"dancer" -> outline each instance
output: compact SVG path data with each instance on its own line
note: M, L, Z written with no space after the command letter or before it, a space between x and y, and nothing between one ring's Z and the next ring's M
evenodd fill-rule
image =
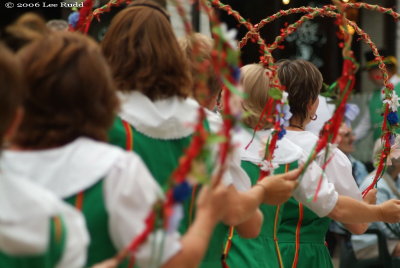
M108 67L97 44L88 38L77 33L60 32L49 35L27 46L17 54L23 63L23 68L28 87L28 96L24 106L26 115L10 149L5 151L1 162L3 171L7 174L25 176L35 183L47 188L80 210L84 213L91 240L88 251L88 259L84 267L90 266L111 258L131 244L134 239L143 233L146 219L156 203L162 201L163 196L160 188L150 174L140 158L134 153L125 151L105 143L107 132L114 118L118 105L116 93ZM154 265L164 267L196 267L202 258L214 227L224 214L226 190L224 186L220 185L211 190L206 187L199 197L196 217L191 227L181 239L176 230L166 233L156 229L134 255L139 267L150 267Z
M81 268L86 262L86 250L88 243L88 237L83 218L80 213L60 200L50 192L38 186L21 176L13 176L0 170L0 267L28 268L45 268L60 267ZM25 90L20 66L14 55L3 46L0 46L0 142L4 147L11 140L23 116L22 104Z
M103 52L110 65L119 90L122 104L121 111L110 132L110 142L128 150L133 150L140 155L152 174L163 188L167 187L167 182L174 170L178 167L179 159L184 153L191 140L194 130L190 126L196 122L199 107L198 103L188 97L191 89L189 67L174 35L166 13L161 7L149 1L135 1L131 6L123 10L115 17L108 30L102 43ZM254 237L258 235L262 220L262 215L258 208L261 203L279 204L287 200L296 184L293 180L298 176L296 172L280 176L273 176L259 182L257 186L250 189L250 182L247 176L228 169L223 182L230 185L228 189L228 197L225 202L228 211L223 220L225 224L237 226L239 234L248 237ZM220 259L228 226L222 224L217 226L210 243L209 249L202 263L202 267L212 268L221 266ZM190 209L187 209L180 229L181 233L185 233L190 223Z
M360 223L372 221L378 218L382 220L381 209L385 210L384 220L399 221L399 205L397 201L392 201L383 207L371 206L348 197L339 195L335 190L333 184L324 178L316 202L309 202L314 196L322 171L316 162L312 162L302 178L298 187L293 193L294 198L280 207L261 205L265 219L260 236L255 239L242 239L235 234L232 240L231 250L228 255L228 264L232 266L249 267L275 267L292 265L293 258L280 251L281 243L277 244L282 225L279 221L286 221L286 207L296 200L304 203L308 213L312 213L316 218L327 216L338 221L350 223ZM252 140L252 131L256 126L269 97L270 82L267 74L268 70L258 64L252 64L242 67L242 82L244 89L248 96L242 103L243 110L250 115L243 119L243 123L250 128L242 130L237 136L241 143L241 153L242 165L252 180L252 183L256 183L260 172L259 168L265 166L261 152L266 145L262 143L271 135L269 120L260 123L261 130L257 131L254 140ZM276 168L274 172L279 173L296 166L307 159L305 152L293 142L284 137L278 141L274 156L273 163ZM315 265L321 264L319 256L314 256ZM356 228L360 228L359 232L364 231L365 226L356 224ZM395 217L391 218L393 213L397 213ZM315 227L317 232L319 227ZM323 254L322 258L327 257Z

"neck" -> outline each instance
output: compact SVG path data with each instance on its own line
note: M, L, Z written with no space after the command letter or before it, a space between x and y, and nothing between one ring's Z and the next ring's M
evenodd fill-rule
M296 118L292 118L290 121L289 126L287 128L288 130L299 131L303 131L305 130L305 126L304 122L302 122Z

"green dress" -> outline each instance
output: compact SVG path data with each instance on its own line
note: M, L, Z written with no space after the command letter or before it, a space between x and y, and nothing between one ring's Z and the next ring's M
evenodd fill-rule
M383 103L381 94L381 90L375 90L373 93L371 98L369 102L369 109L370 115L371 127L373 131L373 135L374 141L381 137L381 130L383 119L383 115L382 117L383 112L382 107L383 107ZM398 96L400 95L400 82L394 89ZM398 115L400 119L400 110L397 111Z
M50 229L49 244L47 251L43 253L35 255L23 256L16 256L5 253L0 251L0 267L8 268L53 268L58 264L62 257L65 248L66 236L66 231L64 223L62 219L63 218L55 217L51 219L50 225Z
M227 261L230 268L275 268L280 267L279 248L274 239L280 221L281 215L280 211L282 206L275 206L263 204L259 207L263 213L264 219L259 236L253 239L248 239L242 238L235 232L232 239L231 249L228 254ZM260 172L259 167L254 163L246 161L242 161L242 167L249 176L253 185L257 183ZM297 162L294 162L288 165L281 165L275 170L274 174L279 174L284 173L286 168L293 169L297 167Z
M103 195L103 180L100 180L95 184L82 192L65 199L65 201L81 211L85 219L90 238L90 243L88 249L88 255L85 267L90 267L95 264L115 256L118 252L114 246L109 233L108 214L105 207L105 203ZM123 263L118 267L125 267L128 263Z
M281 223L278 230L278 239L284 265L285 268L297 267L302 268L333 268L332 261L325 243L325 236L331 220L326 217L321 218L302 204L297 202L294 198L290 198L285 204L282 210L282 214Z
M141 157L150 172L164 190L168 188L168 182L172 173L178 166L180 157L184 154L185 149L189 146L192 136L176 139L158 139L152 138L138 131L133 127L129 125L119 117L117 117L109 133L109 142L122 148L127 149L131 149ZM223 250L224 242L228 234L229 227L222 224L218 224L213 232L208 249L200 267L205 268L221 268L221 257ZM184 203L185 214L178 231L182 234L185 233L189 227L194 214L194 207L193 200L189 200ZM205 123L207 130L209 125Z

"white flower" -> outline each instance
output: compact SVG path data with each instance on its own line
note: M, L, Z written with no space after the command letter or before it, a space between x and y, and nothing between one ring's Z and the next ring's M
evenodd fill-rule
M399 98L395 91L392 91L392 96L390 100L387 99L382 102L385 103L389 104L389 108L393 111L397 111L399 106L400 106L399 102Z
M222 34L221 38L222 38L228 42L232 49L238 49L237 41L236 38L237 34L237 30L236 29L232 29L228 30L228 26L224 23L222 23L220 24L221 36Z
M278 166L279 168L279 165L268 161L266 160L262 160L264 161L261 161L259 165L261 170L268 172L272 175L274 171Z
M285 91L283 91L282 96L282 100L281 100L283 104L286 104L288 101L288 93Z

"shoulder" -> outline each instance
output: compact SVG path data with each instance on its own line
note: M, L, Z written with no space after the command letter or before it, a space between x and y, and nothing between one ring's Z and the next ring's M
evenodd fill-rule
M20 255L30 255L45 252L49 246L49 237L50 223L54 217L59 216L67 223L74 222L76 226L77 235L81 235L82 246L85 247L87 242L87 234L82 215L56 197L54 194L23 178L17 177L12 177L0 175L0 250L9 254Z

